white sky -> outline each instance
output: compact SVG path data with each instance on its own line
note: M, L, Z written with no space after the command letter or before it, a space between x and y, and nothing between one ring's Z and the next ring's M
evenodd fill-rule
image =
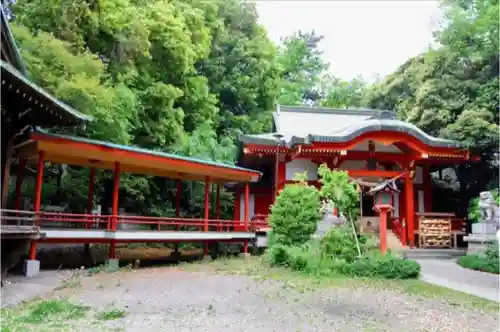
M392 72L409 58L425 51L432 42L432 30L440 18L437 0L394 0L390 1L366 0L337 1L275 0L256 0L260 23L264 25L273 41L278 42L281 37L290 35L299 30L306 32L313 30L324 37L320 46L324 53L325 60L330 63L330 72L344 79L350 79L359 75L371 82L377 74L384 76Z

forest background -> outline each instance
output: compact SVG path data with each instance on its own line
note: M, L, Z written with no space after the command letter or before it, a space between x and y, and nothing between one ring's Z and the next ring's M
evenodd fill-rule
M265 29L259 25L254 4L241 0L210 1L196 0L30 0L19 0L9 7L13 33L32 80L74 108L95 118L85 127L59 132L234 164L238 152L237 133L261 133L271 130L271 114L277 103L288 105L312 105L341 108L374 108L394 110L398 118L413 123L431 135L458 140L482 157L480 163L456 166L461 195L464 205L480 191L498 184L499 104L499 0L441 0L442 22L435 32L436 47L405 62L393 73L369 85L360 78L346 81L332 75L319 50L322 36L314 31L285 36L279 45L271 42ZM173 180L124 173L121 180L120 204L128 213L156 216L174 215L175 187ZM86 206L89 169L48 164L51 176L44 185L42 203L47 204L67 204L73 212L83 212ZM183 186L182 213L187 216L203 216L203 183L185 182ZM95 202L105 209L110 206L112 181L109 172L97 172ZM221 199L223 217L232 218L233 196L224 190ZM33 192L33 181L24 181L23 192L28 195Z

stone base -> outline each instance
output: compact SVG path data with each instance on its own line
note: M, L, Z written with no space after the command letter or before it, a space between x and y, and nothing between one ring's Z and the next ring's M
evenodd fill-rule
M203 257L203 261L208 262L212 261L212 257L210 255L206 255Z
M244 258L246 259L251 257L251 254L249 253L240 253L240 257Z
M36 260L25 260L24 263L23 268L23 272L24 276L29 277L35 276L39 274L40 270L40 261Z
M494 243L497 239L496 234L469 234L469 236L464 237L464 241L468 242L467 255L483 255L488 245Z
M106 270L111 271L117 271L119 268L119 259L109 259L105 261L105 266Z

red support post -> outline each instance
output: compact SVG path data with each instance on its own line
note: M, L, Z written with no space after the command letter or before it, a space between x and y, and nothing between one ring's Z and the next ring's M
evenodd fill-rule
M23 177L23 173L25 169L26 164L26 160L24 159L20 159L19 162L19 168L17 173L16 184L15 200L14 205L14 209L16 210L20 210L21 208L21 198L22 184L24 179Z
M204 231L207 232L208 232L209 209L209 202L210 182L210 178L208 177L206 177L205 182L205 187L204 206Z
M407 224L406 222L408 233L408 240L412 249L414 246L414 236L415 230L414 219L415 215L414 206L414 195L413 178L409 177L405 179L405 192L406 208L405 210L406 214L406 218Z
M41 205L41 195L43 182L44 160L44 152L40 151L38 154L37 177L36 176L35 191L34 204L35 222L38 226L38 215L40 211ZM29 260L36 260L36 248L37 244L36 240L32 240L30 244L29 255Z
M244 203L244 225L245 231L248 231L249 223L249 184L247 181L245 184Z
M384 256L387 252L387 219L388 209L382 208L384 209L381 209L379 214L380 218L380 223L379 227L380 231L380 251Z
M92 214L93 204L94 191L95 179L95 168L91 168L90 171L89 181L88 188L88 195L87 210L87 214L91 215ZM89 228L90 224L90 222L85 225L86 228Z
M219 220L220 220L220 188L220 184L217 184L216 191L216 219Z
M119 192L120 178L120 164L117 162L115 162L114 167L113 187L112 206L112 215L111 230L117 231L118 215Z

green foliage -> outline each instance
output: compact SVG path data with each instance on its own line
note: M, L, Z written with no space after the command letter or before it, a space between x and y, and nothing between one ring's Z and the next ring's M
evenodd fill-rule
M388 279L409 279L418 278L420 271L420 266L416 261L403 259L390 253L383 255L379 252L374 252L361 258L346 266L343 272L346 274L354 276L371 277L376 277Z
M285 37L282 41L279 49L278 62L281 70L281 74L279 103L285 105L297 105L310 104L333 108L360 107L366 106L366 85L361 79L357 78L350 81L344 81L328 73L329 64L321 58L322 54L318 46L324 37L313 32L305 33L300 31L292 35Z
M489 244L484 254L485 255L469 255L460 257L457 261L459 265L465 268L486 272L497 274L500 274L499 244L497 240L494 244Z
M466 147L471 148L474 153L481 156L483 161L473 166L463 165L458 168L461 187L475 195L488 186L488 182L498 184L498 167L493 162L497 157L499 142L499 83L500 39L498 22L500 10L498 1L469 0L465 1L441 0L441 7L444 17L440 27L434 33L439 46L408 60L395 71L369 89L367 100L369 107L395 110L400 119L410 121L429 134L460 141Z
M275 202L272 206L269 221L272 228L272 232L270 236L272 244L295 245L300 245L306 242L314 232L318 222L321 218L320 207L320 196L318 191L315 187L307 185L305 182L294 184L288 184L280 192Z
M270 111L279 91L279 71L276 55L276 48L258 23L254 5L242 0L221 1L217 2L174 0L135 1L105 0L96 2L50 1L17 1L12 9L17 18L12 25L14 35L33 80L58 98L80 111L93 116L96 120L89 123L85 130L69 129L64 132L124 144L132 144L155 150L170 151L204 159L233 162L236 154L234 139L237 132L259 132L270 129ZM170 202L175 200L175 181L127 173L121 180L120 205L131 213L170 216L173 212ZM88 182L88 170L66 166L60 185L56 186L54 181L44 188L45 202L68 204L74 212L84 212ZM202 215L202 184L183 184L182 212L193 216ZM100 171L97 175L95 200L105 208L110 205L112 182L108 173ZM233 195L223 190L221 197L222 215L229 218L232 214Z
M385 255L381 255L367 238L361 238L362 245L362 256L359 258L353 233L347 228L337 228L329 231L327 235L320 241L312 240L299 246L288 246L280 244L272 245L268 251L268 257L271 264L279 266L285 266L309 275L320 276L331 276L340 275L358 277L371 277L389 279L407 279L418 278L420 271L420 266L417 262L398 257L389 252Z
M354 222L359 217L360 211L360 206L359 202L360 196L355 183L349 179L347 172L332 170L330 170L326 164L322 164L318 170L318 174L320 177L320 182L322 185L320 192L322 197L332 201L339 210L349 221Z

